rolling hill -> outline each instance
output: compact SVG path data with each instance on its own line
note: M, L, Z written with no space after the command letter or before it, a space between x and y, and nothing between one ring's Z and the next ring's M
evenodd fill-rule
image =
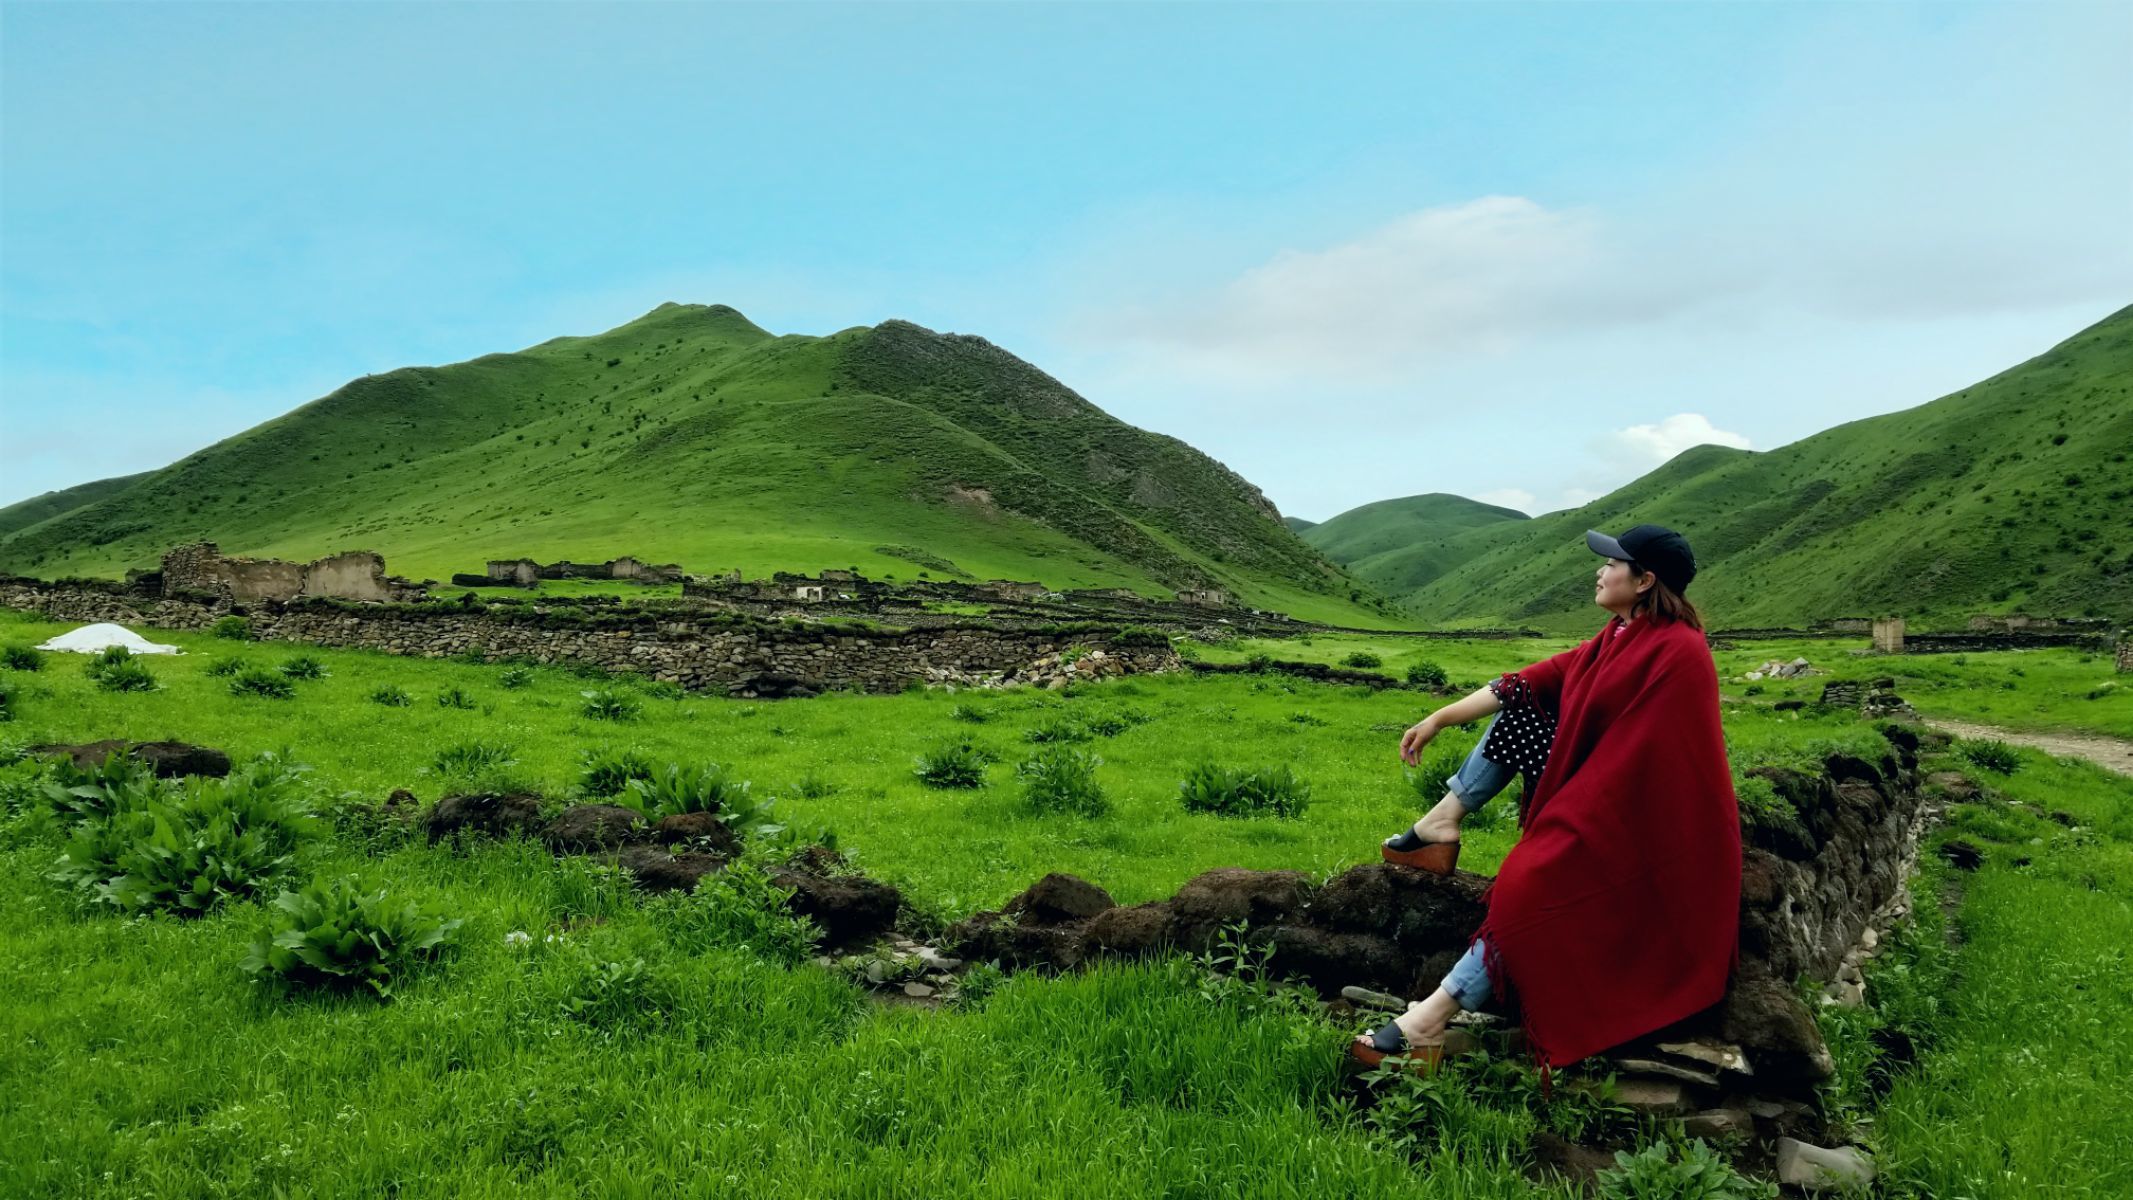
M1330 559L1348 568L1351 574L1390 596L1415 590L1493 544L1488 538L1469 536L1507 522L1522 522L1529 519L1524 513L1440 492L1370 503L1340 514L1300 534Z
M1703 570L1691 594L1716 626L1791 625L1835 616L1893 614L1947 621L1974 612L2133 617L2133 310L2128 307L2046 352L1971 387L1915 408L1852 422L1769 452L1697 446L1629 485L1582 507L1521 522L1500 522L1461 536L1465 561L1400 595L1420 617L1438 623L1530 622L1561 629L1589 628L1592 556L1582 543L1582 531L1656 522L1682 529L1696 549Z
M226 552L302 559L355 547L381 551L395 573L442 578L500 556L595 561L626 553L695 571L856 568L871 576L957 575L1041 580L1055 587L1125 586L1150 594L1216 583L1256 606L1349 623L1370 618L1352 581L1293 535L1254 486L1181 441L1125 425L1027 363L977 337L936 333L898 320L824 336L772 336L727 306L668 305L600 336L560 338L520 352L370 376L153 473L48 494L0 511L0 570L44 576L107 575L154 563L171 544L214 539Z

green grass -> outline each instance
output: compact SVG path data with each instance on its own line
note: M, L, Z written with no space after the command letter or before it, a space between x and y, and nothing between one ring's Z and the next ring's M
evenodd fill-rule
M1527 1182L1517 1143L1536 1118L1490 1097L1458 1108L1473 1123L1408 1140L1412 1163L1348 1106L1339 1028L1297 1007L1206 984L1187 963L1112 966L1061 979L1016 975L980 1004L931 1012L874 1005L839 974L726 947L596 870L523 842L452 848L327 837L303 853L298 879L343 877L463 923L442 960L395 980L392 1003L333 992L286 994L241 970L266 908L243 902L183 921L88 914L42 874L55 851L19 823L0 823L0 961L17 992L0 1012L0 1173L23 1195L912 1195L1568 1196ZM274 705L232 697L207 670L225 641L157 631L189 653L156 661L161 692L105 694L70 664L4 675L21 693L9 739L182 738L245 754L290 746L327 806L409 785L425 801L445 790L439 754L479 746L559 800L580 782L586 750L637 750L648 762L724 762L795 823L832 825L861 869L904 886L933 920L997 904L1050 869L1083 874L1127 903L1159 897L1210 866L1290 867L1326 873L1363 860L1418 807L1392 753L1399 729L1442 699L1261 677L1139 677L1067 693L838 695L781 704L647 696L626 727L581 716L586 679L549 667L509 690L500 667L319 648L327 674ZM2133 1007L2123 946L2133 943L2133 804L2121 779L2024 751L2021 769L1992 786L2078 819L2074 830L1995 801L1960 807L1949 830L1986 842L1986 868L1970 880L1940 1036L1879 1105L1860 1108L1896 1197L2122 1194L2129 1154L2115 1098L2133 1056ZM1031 752L1024 730L1064 719L1119 729L1093 741L1110 816L1031 815L1004 764L973 791L928 789L912 773L912 759L952 737L1017 762ZM1881 746L1868 723L1837 713L1779 714L1729 684L1725 726L1737 769ZM1313 789L1311 807L1293 820L1245 820L1181 812L1178 783L1204 761L1287 765ZM1425 648L1458 675L1485 677L1564 645L1429 641ZM457 688L473 708L381 707L366 698L382 686L424 697ZM1514 836L1501 820L1472 829L1465 859L1486 871ZM0 644L39 640L64 626L0 612ZM1298 648L1338 658L1373 640L1345 636ZM2042 692L2062 677L2029 671L2021 687ZM1839 1043L1847 1069L1862 1070L1869 1052ZM1950 665L1990 679L1997 662Z
M1823 618L1894 613L1955 623L1975 611L2133 618L2133 536L2124 516L2133 503L2133 309L2124 309L2028 362L1930 404L1850 423L1768 452L1699 446L1597 501L1527 522L1502 522L1451 540L1462 561L1404 596L1430 622L1537 622L1550 630L1583 628L1596 561L1583 542L1583 531L1658 522L1684 531L1705 569L1690 593L1719 626L1796 625Z
M218 540L225 552L302 559L356 547L380 550L393 573L444 580L505 556L597 562L625 553L701 573L856 568L875 578L905 579L938 574L902 556L914 545L969 576L1039 580L1058 588L1121 586L1159 597L1196 579L1215 579L1255 606L1348 623L1391 619L1351 600L1352 583L1282 526L1248 483L1183 443L1122 424L1029 365L974 339L944 337L898 321L821 337L771 336L727 307L666 305L618 329L439 368L408 368L366 378L122 487L75 489L76 507L43 497L1 512L0 569L51 577L153 565L169 546L196 539Z

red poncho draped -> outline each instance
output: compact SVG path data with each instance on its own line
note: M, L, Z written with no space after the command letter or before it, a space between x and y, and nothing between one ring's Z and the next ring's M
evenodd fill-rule
M1702 633L1684 624L1643 619L1609 626L1589 642L1518 672L1538 703L1556 708L1560 719L1547 763L1527 807L1524 832L1495 879L1482 932L1493 979L1519 1003L1530 1044L1544 1065L1564 1066L1705 1009L1722 998L1737 946L1741 856L1738 812L1722 737L1715 666Z

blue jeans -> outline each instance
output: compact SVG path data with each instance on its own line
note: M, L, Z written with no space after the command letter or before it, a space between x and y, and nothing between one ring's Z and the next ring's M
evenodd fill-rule
M1514 769L1491 761L1482 755L1482 747L1487 741L1488 731L1494 727L1497 718L1492 716L1482 735L1459 769L1447 782L1447 789L1470 814L1507 787L1516 774Z
M1485 942L1477 939L1443 979L1440 985L1465 1011L1477 1010L1488 1002L1494 992L1484 962Z

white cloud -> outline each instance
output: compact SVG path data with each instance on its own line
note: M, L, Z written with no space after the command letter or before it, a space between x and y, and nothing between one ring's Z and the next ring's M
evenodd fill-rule
M1475 494L1472 498L1482 503L1510 508L1529 514L1534 514L1537 498L1532 492L1518 488L1501 488Z
M1744 449L1752 448L1747 436L1719 429L1700 413L1682 413L1670 416L1657 423L1634 425L1614 432L1603 439L1602 449L1609 452L1610 457L1639 470L1656 467L1692 447L1709 444Z

